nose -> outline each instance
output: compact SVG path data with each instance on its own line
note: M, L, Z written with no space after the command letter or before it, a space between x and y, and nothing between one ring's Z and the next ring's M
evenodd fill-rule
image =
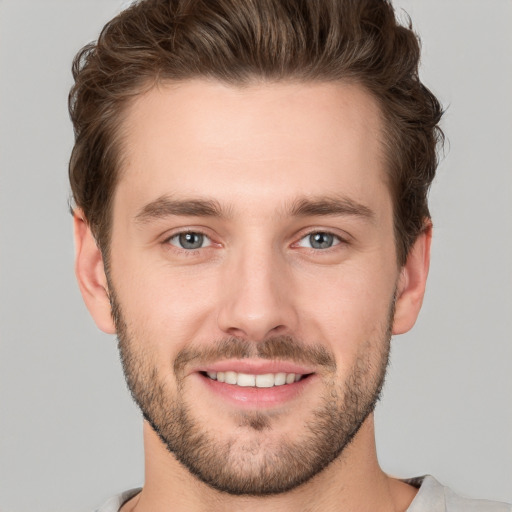
M294 289L292 276L282 256L274 252L270 249L254 251L247 248L243 252L230 257L223 272L222 297L218 306L218 325L221 330L231 336L241 337L253 341L261 341L272 335L281 335L290 334L297 329L298 317L294 301Z

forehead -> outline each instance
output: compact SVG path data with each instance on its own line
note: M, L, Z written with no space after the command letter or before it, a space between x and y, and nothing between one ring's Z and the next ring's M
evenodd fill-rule
M384 168L381 117L377 101L359 86L345 83L262 83L241 87L229 86L216 81L195 80L178 83L161 84L135 99L129 106L123 121L123 165L116 195L123 195L134 207L166 194L189 196L209 195L220 201L242 199L244 205L263 203L273 196L293 201L293 195L344 194L361 203L366 197L387 192Z

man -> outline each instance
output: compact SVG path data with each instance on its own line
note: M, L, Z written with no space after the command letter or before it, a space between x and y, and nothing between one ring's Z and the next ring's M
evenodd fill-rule
M437 166L436 147L442 137L438 126L442 111L437 99L418 80L419 44L412 31L398 24L388 1L200 1L156 0L137 3L108 24L96 44L85 47L75 60L70 109L77 137L69 168L75 205L76 273L85 302L100 329L117 335L127 383L145 418L146 481L143 489L130 491L111 500L101 511L232 510L444 510L511 510L506 504L461 499L431 477L401 481L389 477L378 467L372 414L384 381L391 335L410 331L420 310L427 278L432 230L426 195Z

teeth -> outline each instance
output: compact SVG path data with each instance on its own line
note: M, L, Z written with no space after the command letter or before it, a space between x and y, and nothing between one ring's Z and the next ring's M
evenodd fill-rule
M279 385L284 385L286 382L286 373L278 373L276 374L275 375L275 380L274 385L278 386Z
M288 373L274 373L254 375L250 374L239 373L232 371L228 371L224 372L207 372L208 377L213 380L243 387L249 387L268 388L298 382L303 376L302 374Z
M287 374L286 377L286 384L290 384L294 382L295 382L295 374L291 373L293 374Z
M225 382L228 384L237 384L237 373L232 371L226 371L225 374Z
M262 374L256 376L256 387L265 388L273 387L275 384L275 378L274 374Z
M255 375L252 375L239 373L238 376L236 384L240 386L247 387L252 387L256 386L256 380L257 380Z

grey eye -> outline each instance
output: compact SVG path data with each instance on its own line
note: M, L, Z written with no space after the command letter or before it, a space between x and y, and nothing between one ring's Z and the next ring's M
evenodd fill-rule
M327 232L316 232L310 234L306 236L300 240L298 245L301 247L306 247L316 249L327 249L332 247L340 243L340 240L337 236Z
M202 248L210 245L210 241L208 237L200 233L194 232L186 232L175 235L168 240L173 245L183 249L192 250Z

